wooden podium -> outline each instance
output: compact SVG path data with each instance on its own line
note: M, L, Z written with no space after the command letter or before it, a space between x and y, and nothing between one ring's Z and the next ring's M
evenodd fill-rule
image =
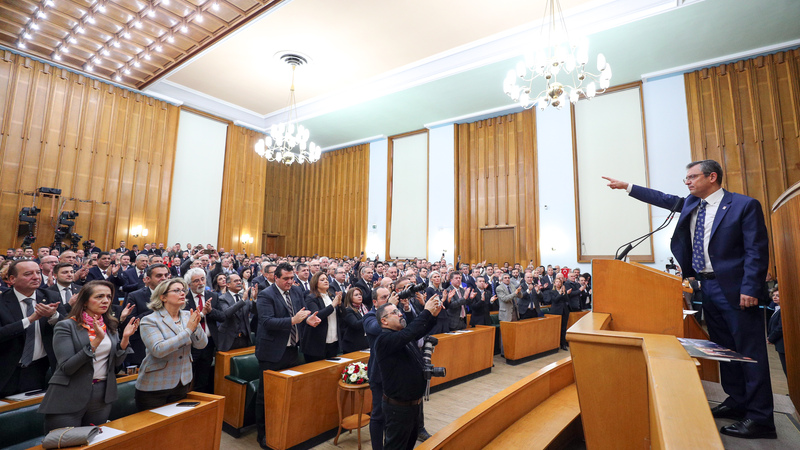
M649 448L723 449L722 444L698 375L702 367L690 357L675 337L704 337L696 335L701 330L699 326L688 326L683 317L683 288L679 277L638 264L612 260L593 260L593 312L585 316L567 331L572 356L585 439L588 449Z
M800 283L797 276L800 265L797 255L800 254L800 229L797 224L800 217L800 183L796 183L780 196L773 205L771 218L774 255L777 268L776 276L779 282L781 302L781 319L783 324L784 342L786 350L787 379L791 401L796 405L800 405L800 355L798 351L800 344L800 296ZM770 345L769 352L773 352L774 348Z

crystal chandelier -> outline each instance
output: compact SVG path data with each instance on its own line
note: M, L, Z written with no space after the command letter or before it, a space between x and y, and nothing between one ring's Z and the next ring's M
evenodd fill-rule
M524 61L518 62L515 69L509 72L503 84L505 93L513 100L520 103L523 108L528 109L536 105L542 112L548 105L561 109L567 100L575 104L582 95L587 98L593 98L598 92L603 93L609 86L611 77L611 68L602 53L598 54L597 61L598 74L589 73L585 68L589 58L588 49L588 40L584 38L570 40L559 1L555 0L548 0L545 6L538 46L524 55ZM533 81L540 77L545 79L546 87L536 95L531 95ZM563 74L561 82L557 79L559 74ZM549 25L545 24L549 17Z
M296 162L300 164L307 162L312 163L320 160L321 148L313 142L309 142L310 131L302 125L296 124L297 116L294 83L295 68L308 62L305 57L294 54L287 54L280 57L283 61L292 66L292 81L289 98L287 120L279 124L272 124L267 136L255 143L255 153L269 161L275 161L290 165Z

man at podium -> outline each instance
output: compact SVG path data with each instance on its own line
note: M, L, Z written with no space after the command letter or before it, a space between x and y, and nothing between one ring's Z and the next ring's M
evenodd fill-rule
M722 404L712 409L713 417L736 419L736 423L720 428L723 434L744 438L776 438L773 414L773 402L766 346L764 321L758 307L760 302L766 303L767 293L765 281L769 262L768 237L761 205L756 199L722 189L723 172L720 164L710 159L689 163L684 181L691 195L684 198L605 177L611 189L625 189L631 197L658 207L681 212L671 242L671 250L681 266L685 278L693 277L700 281L703 309L711 340L757 361L753 363L730 362L720 364L721 384L728 397Z

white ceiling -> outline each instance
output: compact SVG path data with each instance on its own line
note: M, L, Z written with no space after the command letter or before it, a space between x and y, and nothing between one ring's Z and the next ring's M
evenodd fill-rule
M312 63L297 69L295 83L300 119L312 131L312 140L326 148L351 142L418 129L426 124L491 110L501 110L512 105L501 89L503 76L513 66L527 44L538 36L545 0L404 0L288 0L195 58L146 90L259 130L284 119L292 70L273 56L286 49L308 55ZM638 80L646 73L681 71L683 66L710 65L713 58L741 58L745 55L800 44L800 0L562 0L570 33L590 36L592 58L601 50L615 67L612 85Z

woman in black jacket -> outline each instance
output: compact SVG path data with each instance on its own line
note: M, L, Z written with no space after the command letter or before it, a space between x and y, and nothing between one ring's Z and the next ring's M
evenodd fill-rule
M364 315L368 312L362 301L363 297L360 288L349 288L345 298L342 326L341 340L343 353L348 353L368 348L369 346L364 329L363 322Z
M556 278L552 289L546 289L543 295L545 303L551 303L550 314L557 315L561 315L562 319L561 322L560 345L561 349L566 350L568 349L566 338L566 329L569 317L568 298L565 287L563 285L563 276L559 275Z
M443 295L444 287L441 283L441 274L437 271L432 271L429 276L429 286L426 290L426 301L437 295L444 301L445 296ZM450 331L449 322L449 317L445 308L443 308L435 319L436 323L433 328L429 333L431 335L436 334L445 333Z
M309 286L309 292L305 299L306 308L313 314L317 312L317 317L321 319L320 324L314 328L306 325L301 343L301 349L307 363L337 356L340 350L338 308L341 303L342 291L337 291L334 296L333 289L330 289L327 275L320 271L312 277Z

